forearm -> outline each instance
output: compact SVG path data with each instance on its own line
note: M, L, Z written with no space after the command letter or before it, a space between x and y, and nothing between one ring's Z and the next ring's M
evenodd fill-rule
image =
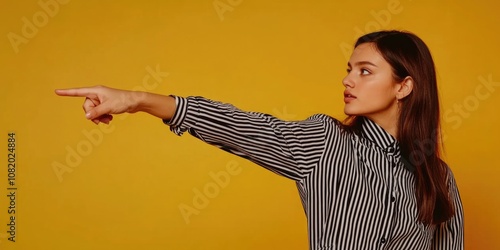
M145 92L134 92L134 102L136 103L136 107L134 109L134 113L139 111L148 113L154 116L162 119L169 120L173 117L176 109L176 105L175 100L172 96L168 96L151 93Z

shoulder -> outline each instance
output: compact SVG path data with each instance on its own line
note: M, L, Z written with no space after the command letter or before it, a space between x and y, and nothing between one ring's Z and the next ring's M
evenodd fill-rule
M446 170L447 176L448 180L449 178L453 178L454 179L453 173L452 170L448 164L443 160L439 158L439 162L441 166L440 166L445 172Z
M329 115L319 113L321 114L315 114L309 117L308 120L317 120L321 121L326 124L334 126L339 128L339 129L348 131L349 130L345 124L341 121Z
M314 114L307 118L307 120L315 120L330 124L341 127L342 126L343 126L342 122L335 118L325 114Z
M350 135L352 131L344 124L339 120L331 116L324 114L314 114L306 119L306 121L313 121L321 123L325 130L330 132L331 133L335 134Z
M441 159L439 159L441 166L447 174L446 175L446 180L448 185L450 189L450 191L458 189L456 180L452 170L448 164L444 161Z

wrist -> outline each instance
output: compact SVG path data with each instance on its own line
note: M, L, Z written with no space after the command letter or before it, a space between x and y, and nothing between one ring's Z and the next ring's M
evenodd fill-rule
M162 119L170 119L174 114L176 109L175 98L171 96L168 96L151 93L138 91L134 91L132 94L132 102L131 109L134 112L145 112L154 116L158 117Z
M143 112L147 112L148 103L147 102L148 99L147 96L149 93L141 91L131 91L130 100L130 104L128 108L128 112L130 113Z

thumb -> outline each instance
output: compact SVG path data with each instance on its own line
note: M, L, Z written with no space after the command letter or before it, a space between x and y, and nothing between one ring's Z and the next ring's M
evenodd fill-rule
M102 103L87 111L86 115L85 115L87 119L91 120L96 119L104 115L105 115L109 114L111 110L106 104L107 103Z

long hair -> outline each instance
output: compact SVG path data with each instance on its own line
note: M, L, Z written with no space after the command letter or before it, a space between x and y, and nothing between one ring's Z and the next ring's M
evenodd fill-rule
M397 139L400 145L401 156L415 167L415 185L418 210L418 220L427 225L432 224L438 224L448 220L454 215L454 210L450 200L447 182L448 169L445 163L440 160L441 143L440 124L440 115L436 76L434 63L429 49L421 39L412 33L400 31L380 31L364 35L357 40L355 47L365 43L372 43L385 60L391 65L395 82L400 82L408 76L413 78L413 89L411 93L400 101L400 112L398 122ZM346 125L355 131L362 119L354 116L350 116L345 121Z

